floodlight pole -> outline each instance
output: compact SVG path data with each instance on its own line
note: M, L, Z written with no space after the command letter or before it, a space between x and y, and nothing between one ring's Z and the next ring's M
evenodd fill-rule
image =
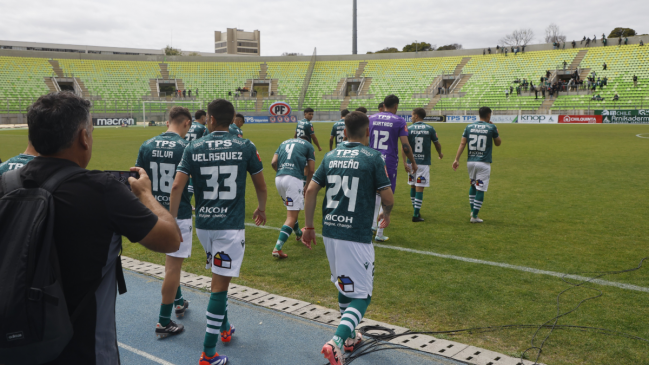
M352 54L357 54L357 0L353 0L353 33L352 40L353 44L352 45Z

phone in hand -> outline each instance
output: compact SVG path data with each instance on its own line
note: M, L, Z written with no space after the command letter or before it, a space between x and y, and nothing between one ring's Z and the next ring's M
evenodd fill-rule
M131 190L131 187L129 181L128 183L128 178L130 177L134 177L135 179L139 179L139 174L138 172L128 171L118 171L108 170L104 172L106 172L112 175L120 182L124 184Z

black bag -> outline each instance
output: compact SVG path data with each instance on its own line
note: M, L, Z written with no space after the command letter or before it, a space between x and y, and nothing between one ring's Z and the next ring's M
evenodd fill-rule
M61 283L59 264L53 238L54 220L54 200L51 193L66 179L85 170L78 167L68 167L55 173L39 188L28 189L24 188L19 176L20 170L9 171L3 175L2 182L5 195L0 198L0 288L0 364L13 365L23 365L40 364L54 360L60 355L72 337L73 331L72 323L80 311L86 306L90 296L86 296L72 316L69 315Z

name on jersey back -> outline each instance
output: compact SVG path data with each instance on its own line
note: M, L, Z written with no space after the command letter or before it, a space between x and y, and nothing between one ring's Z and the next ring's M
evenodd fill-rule
M213 153L198 153L192 154L192 160L198 162L218 161L235 160L243 160L243 152L215 152ZM201 141L195 146L199 146L203 144L207 145L207 148L211 150L217 150L225 148L233 147L233 140L213 140L211 141Z

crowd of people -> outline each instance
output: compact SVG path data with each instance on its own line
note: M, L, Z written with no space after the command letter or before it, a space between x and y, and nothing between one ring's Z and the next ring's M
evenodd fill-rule
M176 89L173 96L177 98L192 98L192 91L191 89L187 89L179 90L181 89ZM197 87L194 94L195 98L199 96L199 90Z

